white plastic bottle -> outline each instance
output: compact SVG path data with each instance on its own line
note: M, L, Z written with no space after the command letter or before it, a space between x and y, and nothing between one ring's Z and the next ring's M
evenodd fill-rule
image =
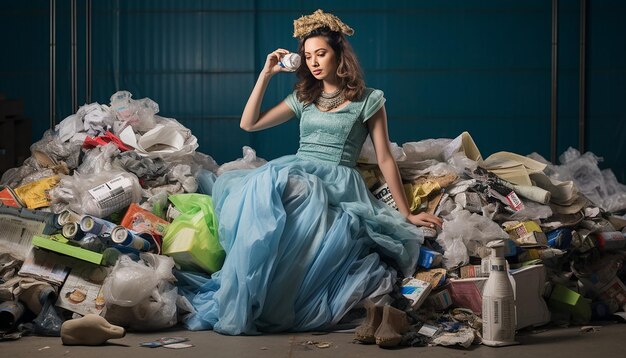
M492 249L490 261L490 272L489 277L483 289L482 302L483 334L482 343L489 346L503 346L517 344L515 340L516 318L516 312L513 288L509 279L506 262L504 255L504 242L501 240L494 240L486 245Z

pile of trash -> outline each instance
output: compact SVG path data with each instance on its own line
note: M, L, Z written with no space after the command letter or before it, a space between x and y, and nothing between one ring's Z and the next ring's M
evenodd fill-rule
M25 334L60 336L64 322L96 314L114 325L137 331L153 331L175 326L194 310L181 292L186 272L208 275L220 269L225 255L217 237L217 224L210 195L215 178L228 170L259 167L267 162L246 146L242 158L219 166L211 156L198 152L197 138L177 120L158 116L159 105L148 98L134 100L128 91L115 92L109 105L94 103L82 106L31 146L31 155L21 166L6 171L0 180L0 330L3 339L16 339ZM626 244L626 186L619 184L611 171L598 169L599 158L588 152L582 155L571 148L560 157L561 165L553 165L535 153L526 157L502 151L483 159L471 136L466 132L453 139L431 139L392 146L413 212L426 211L444 218L443 228L423 228L425 238L414 277L405 278L400 286L413 327L402 337L404 345L464 345L481 342L483 331L483 289L494 264L494 242L501 250L514 294L515 330L549 324L580 324L624 314L626 295L623 266ZM363 148L358 167L374 196L392 207L396 206L376 163L373 147L370 141Z
M508 152L499 152L483 159L471 136L466 132L454 139L431 139L391 146L399 168L412 211L425 211L442 217L444 222L441 229L424 228L425 242L420 251L417 274L403 281L402 293L410 302L407 309L414 325L413 334L405 335L403 345L451 345L467 347L472 344L502 345L513 344L515 331L550 324L560 325L585 324L595 320L626 320L626 294L624 260L626 253L626 187L619 183L610 169L601 171L598 167L599 158L589 152L582 155L572 147L560 156L561 165L553 165L536 153L526 156ZM395 206L383 177L377 168L372 143L366 142L358 166L374 195L391 206ZM488 277L504 271L510 280L512 313L507 322L504 308L497 305L506 303L506 296L498 297L495 313L490 304L494 303ZM508 330L513 333L509 339L493 339ZM498 331L487 339L482 334L497 327ZM506 287L502 285L493 291L503 293ZM489 305L482 299L489 294Z

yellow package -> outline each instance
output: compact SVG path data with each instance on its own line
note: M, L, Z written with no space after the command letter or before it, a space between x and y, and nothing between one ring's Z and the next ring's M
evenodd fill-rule
M55 187L60 180L59 176L55 176L47 177L21 186L15 189L14 192L29 209L35 209L50 206L50 199L48 194L49 190Z

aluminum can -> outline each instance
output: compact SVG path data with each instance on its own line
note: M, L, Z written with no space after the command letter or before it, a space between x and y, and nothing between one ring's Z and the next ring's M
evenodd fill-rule
M132 232L128 229L122 226L117 226L111 230L111 241L116 244L124 246L133 248L137 250L146 252L150 250L150 242L137 234Z
M282 57L279 63L280 66L286 69L291 72L292 72L296 71L299 67L301 63L301 57L299 54L295 53L288 53Z

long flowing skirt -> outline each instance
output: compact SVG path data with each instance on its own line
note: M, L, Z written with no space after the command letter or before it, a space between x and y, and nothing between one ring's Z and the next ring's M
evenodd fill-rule
M413 273L423 238L418 230L399 214L372 196L359 173L353 168L304 159L292 155L276 159L259 168L226 172L218 178L213 188L213 200L219 223L219 239L226 252L224 267L199 288L192 300L196 312L185 322L189 329L211 329L226 334L255 334L259 332L302 331L325 329L333 326L352 308L391 279L395 267L407 276Z

